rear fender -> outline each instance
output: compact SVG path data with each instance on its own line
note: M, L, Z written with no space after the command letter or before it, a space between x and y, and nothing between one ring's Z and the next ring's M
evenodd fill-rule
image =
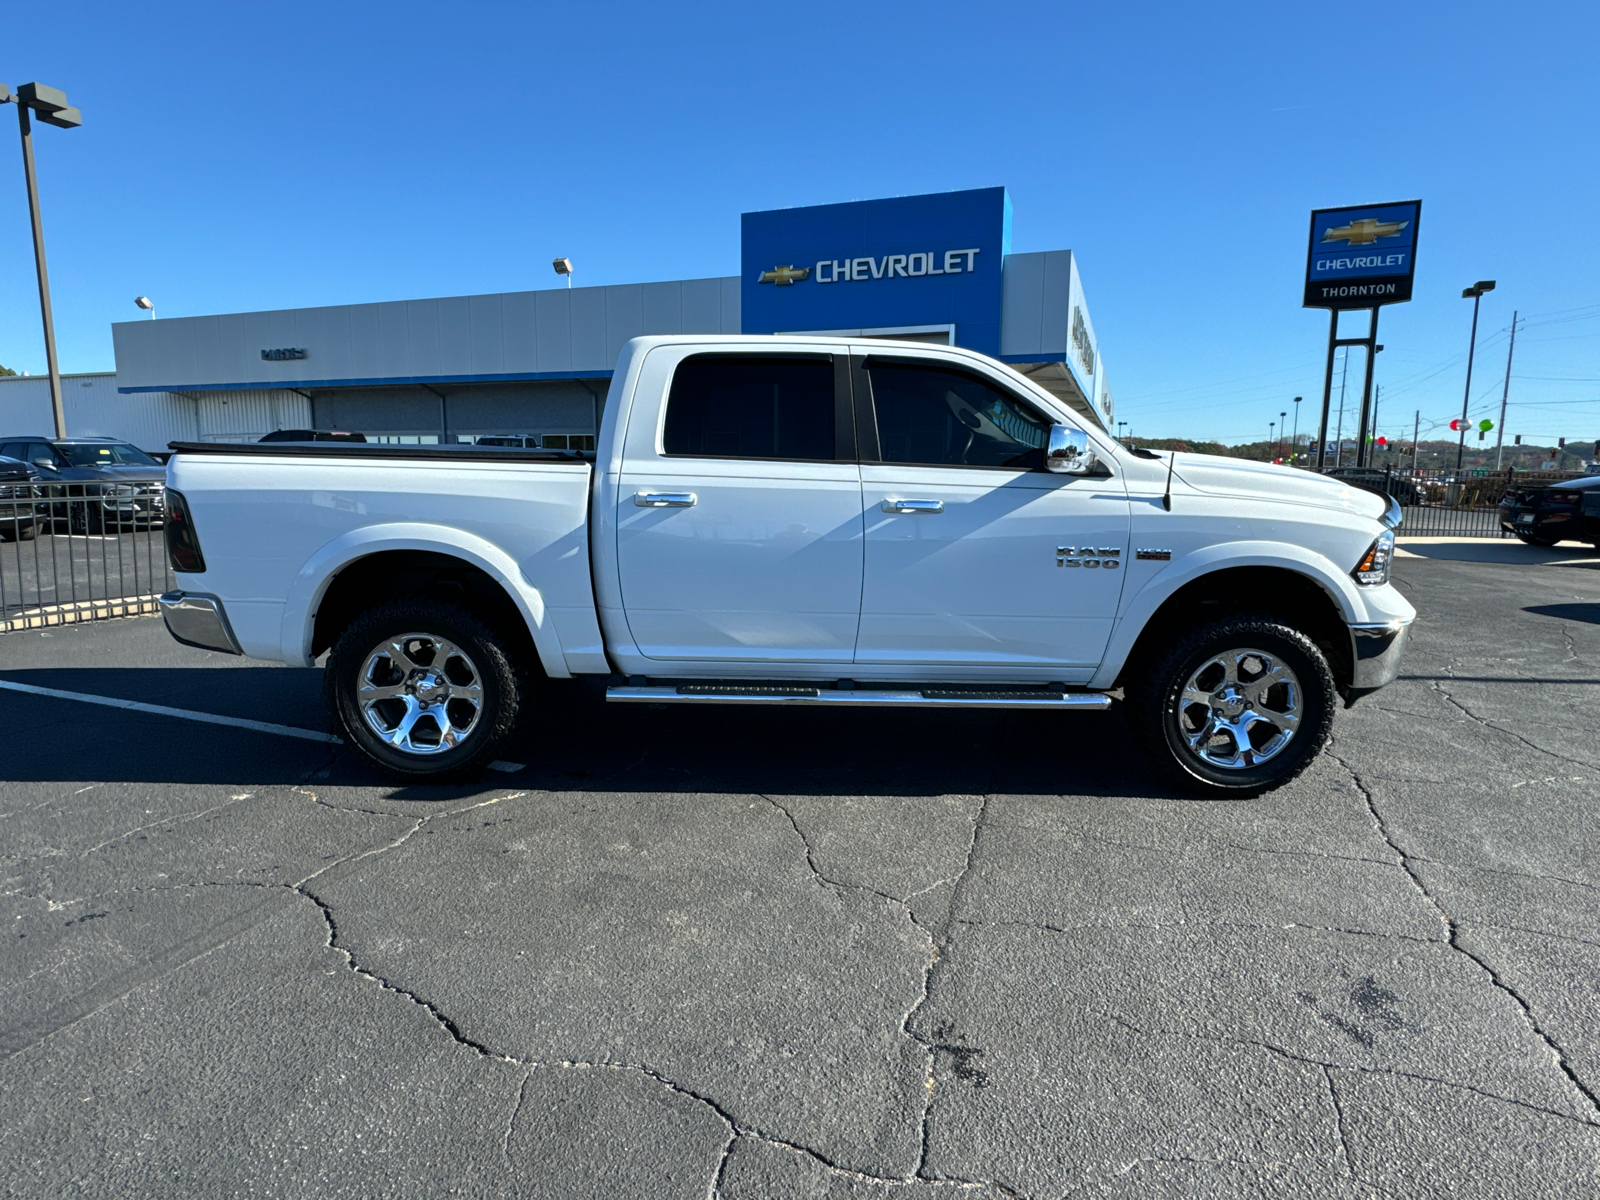
M474 535L445 526L422 523L396 523L363 527L345 534L324 545L303 566L290 588L283 616L281 649L284 663L313 666L311 651L317 608L331 583L345 567L362 558L385 551L427 551L456 558L482 570L502 587L524 619L547 677L570 678L556 627L547 618L545 602L539 590L525 579L514 560L496 545Z

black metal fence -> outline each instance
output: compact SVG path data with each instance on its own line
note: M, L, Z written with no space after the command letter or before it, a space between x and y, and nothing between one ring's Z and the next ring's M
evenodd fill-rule
M1346 469L1328 472L1353 485L1394 497L1401 506L1405 517L1399 533L1406 536L1432 536L1486 538L1512 537L1501 529L1498 510L1502 498L1508 490L1541 486L1581 476L1581 472L1540 472L1474 469L1458 472L1446 470L1404 470L1392 468Z
M157 612L156 596L174 586L164 546L164 490L160 484L55 486L20 484L0 486L0 633Z

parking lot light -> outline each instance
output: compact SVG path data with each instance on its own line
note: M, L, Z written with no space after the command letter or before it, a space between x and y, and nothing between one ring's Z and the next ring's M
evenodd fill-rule
M152 320L155 319L155 306L152 300L146 296L137 296L134 300L135 305L142 310L149 310Z
M31 135L30 110L38 113L40 120L60 128L76 128L83 122L80 110L68 104L66 95L58 89L35 82L20 85L14 97L6 86L0 83L0 103L13 102L17 105L40 300L41 311L56 437L66 437L66 426L53 326L53 320Z
M1462 297L1474 299L1473 315L1469 340L1469 348L1462 414L1459 430L1458 457L1456 469L1458 478L1463 466L1465 433L1468 417L1467 409L1470 402L1470 391L1479 307L1483 295L1496 287L1495 281L1480 281L1462 291Z

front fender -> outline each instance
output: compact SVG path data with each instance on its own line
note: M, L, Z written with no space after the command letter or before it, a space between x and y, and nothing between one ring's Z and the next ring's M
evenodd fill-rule
M290 587L282 620L281 647L284 662L310 666L315 614L330 583L344 568L359 559L389 550L429 551L458 558L484 571L505 590L526 622L546 674L554 679L570 677L555 626L547 620L545 603L540 591L525 579L514 560L491 542L456 528L425 523L392 523L365 527L348 532L322 546L305 563Z
M1346 624L1353 624L1365 619L1366 607L1354 581L1338 565L1319 553L1293 544L1262 541L1241 541L1206 545L1180 557L1148 579L1132 597L1125 596L1102 663L1088 684L1089 688L1109 688L1113 684L1149 620L1166 600L1186 585L1216 571L1240 567L1272 567L1291 570L1316 582L1335 604Z

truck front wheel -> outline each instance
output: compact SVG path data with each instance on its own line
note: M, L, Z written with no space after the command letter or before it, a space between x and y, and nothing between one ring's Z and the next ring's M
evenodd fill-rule
M1125 692L1133 732L1169 775L1186 787L1216 795L1247 797L1278 787L1297 776L1319 753L1330 735L1337 694L1335 681L1324 655L1304 633L1269 618L1234 617L1203 624L1151 658Z
M423 600L390 603L358 617L337 640L327 662L324 682L327 704L351 745L391 776L413 781L463 776L487 762L514 724L520 700L517 675L491 629L473 613L452 605Z

